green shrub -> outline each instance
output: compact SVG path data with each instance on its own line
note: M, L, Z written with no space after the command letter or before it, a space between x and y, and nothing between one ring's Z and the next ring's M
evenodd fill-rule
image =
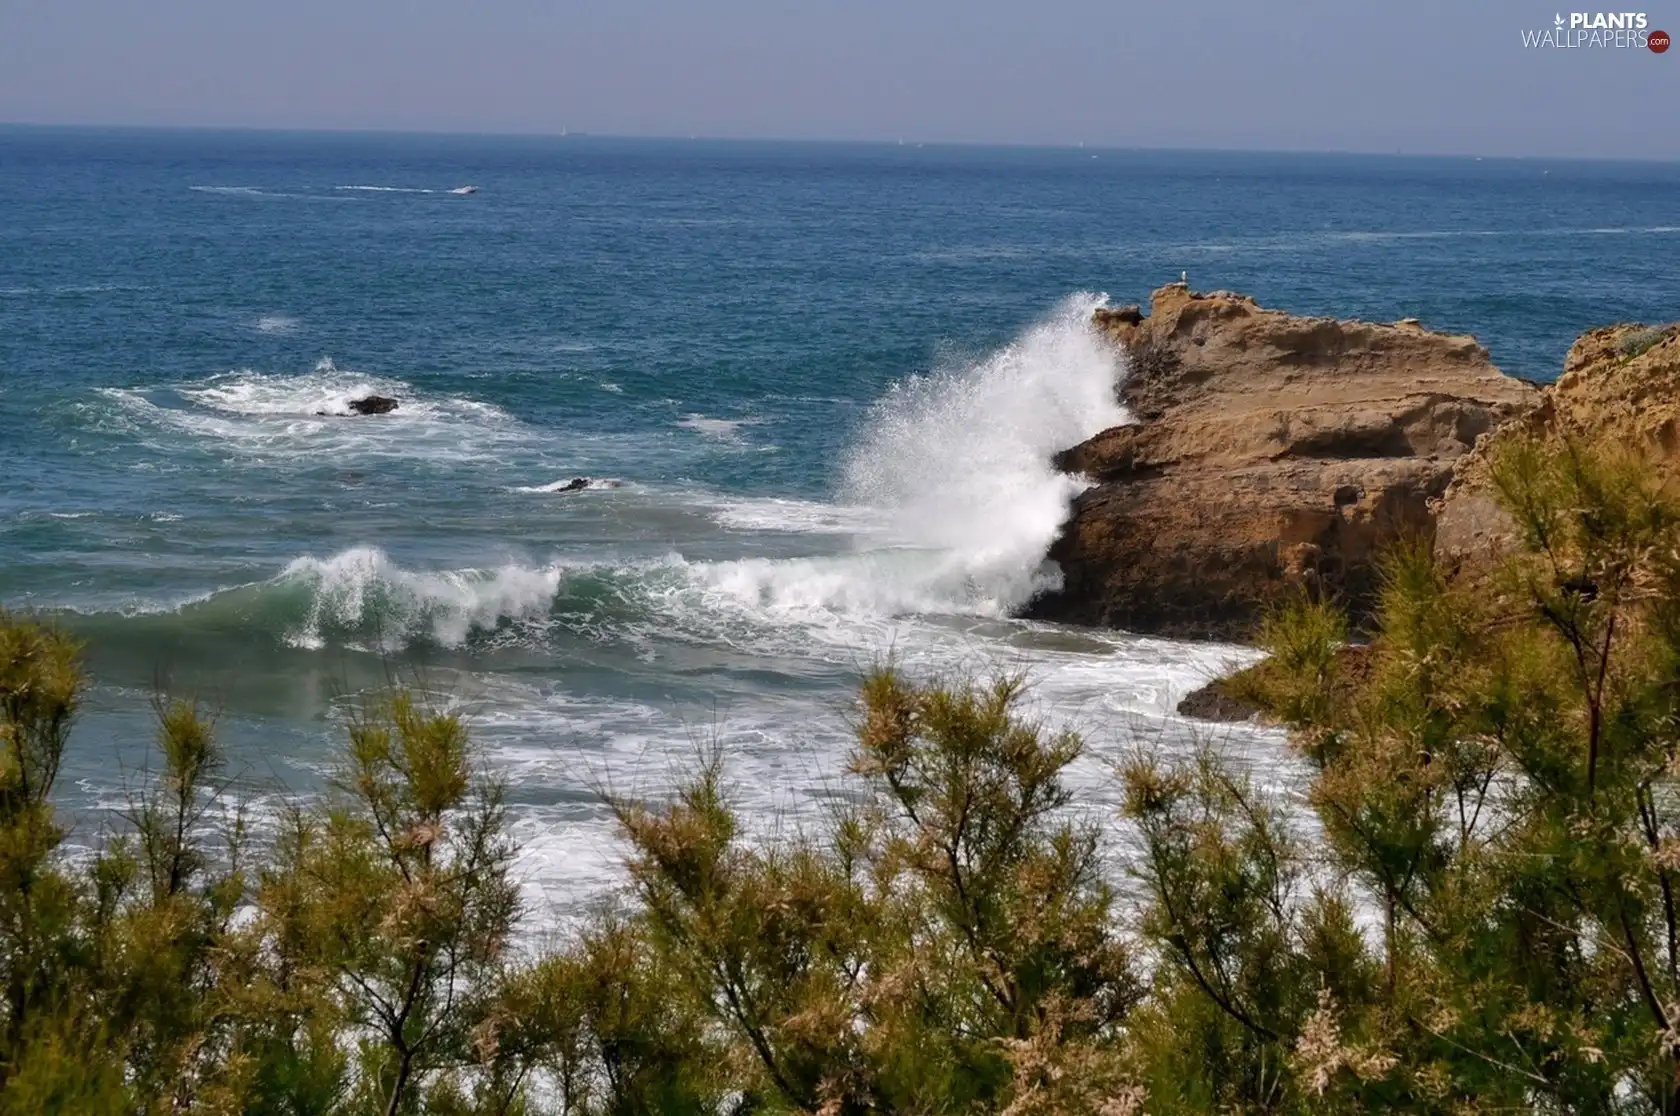
M1371 644L1350 652L1341 614L1303 601L1277 611L1262 632L1273 657L1233 683L1289 729L1307 777L1297 796L1261 787L1213 750L1135 755L1117 767L1125 804L1113 825L1085 819L1062 778L1084 745L1027 717L1021 679L925 686L883 669L863 682L847 796L827 823L783 839L753 838L729 804L722 757L708 756L667 802L611 801L629 851L626 893L558 949L515 950L520 921L502 787L477 759L463 724L400 693L365 704L352 719L331 794L293 807L260 839L227 798L213 724L189 703L159 703L159 776L138 794L126 827L88 859L65 856L51 792L83 686L73 643L38 623L0 620L0 1112L631 1115L737 1113L1125 1116L1219 1113L1680 1113L1680 507L1638 459L1582 445L1516 441L1499 451L1491 473L1520 545L1492 576L1455 580L1419 545L1390 555Z
M1668 338L1670 331L1665 329L1643 329L1632 332L1621 339L1617 345L1618 353L1625 359L1633 359L1645 353Z

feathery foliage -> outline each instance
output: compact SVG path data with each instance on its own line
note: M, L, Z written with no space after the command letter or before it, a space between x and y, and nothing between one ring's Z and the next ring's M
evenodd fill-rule
M627 847L628 886L620 899L552 950L524 946L502 785L478 760L462 722L401 693L365 703L351 719L331 791L255 826L232 798L213 722L190 703L158 703L158 770L110 838L71 856L52 787L83 690L76 646L49 627L0 618L0 1112L640 1116L656 1114L1127 1116L1215 1113L1680 1114L1680 505L1646 463L1616 448L1510 439L1489 470L1514 536L1492 567L1447 571L1418 543L1388 555L1376 632L1357 648L1336 608L1302 600L1277 611L1260 632L1271 657L1230 684L1288 728L1302 777L1289 791L1261 785L1214 751L1139 752L1118 766L1120 817L1090 820L1063 779L1084 745L1029 718L1021 678L922 686L887 668L863 681L846 797L824 824L779 838L752 835L731 806L725 756L709 755L666 801L609 800Z

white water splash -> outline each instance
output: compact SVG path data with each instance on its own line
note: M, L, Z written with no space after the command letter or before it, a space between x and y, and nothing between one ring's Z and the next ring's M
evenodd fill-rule
M377 547L355 547L325 559L303 557L292 561L275 581L279 586L302 585L310 592L307 618L287 635L287 641L298 648L321 649L334 634L395 649L418 637L445 647L460 647L475 629L494 629L503 619L537 619L547 614L563 577L560 567L532 568L510 565L494 570L413 572L396 565Z
M1052 468L1052 455L1104 429L1130 420L1116 397L1124 359L1095 331L1090 314L1104 299L1084 293L1065 300L1055 312L1005 348L976 363L944 368L898 385L873 408L866 431L846 460L842 493L848 503L881 509L900 545L938 556L916 576L932 579L925 589L962 607L993 615L1011 612L1060 577L1042 561L1083 483Z

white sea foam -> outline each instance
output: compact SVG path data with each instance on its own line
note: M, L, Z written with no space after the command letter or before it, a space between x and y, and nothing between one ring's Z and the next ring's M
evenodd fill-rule
M256 323L256 329L260 332L274 334L290 334L297 330L299 323L296 318L283 315L266 315L259 318Z
M751 420L735 420L710 417L696 413L690 413L674 425L694 431L706 438L724 442L738 442L742 440L741 427L751 424Z
M890 639L893 622L912 616L1004 618L1060 576L1043 558L1082 483L1052 468L1051 454L1127 417L1116 397L1117 358L1089 324L1098 296L1074 297L1012 344L984 359L908 380L877 404L845 466L840 505L768 500L726 502L713 514L720 526L851 536L851 546L837 553L805 557L753 557L699 562L677 554L593 568L656 631L681 634L700 642L748 630L783 654L819 646L849 654L870 640ZM380 552L360 549L288 569L288 576L314 570L326 615L359 615L373 585L400 604L399 611L449 618L429 633L440 642L458 642L472 626L532 617L544 590L551 599L561 582L557 566L506 568L487 578L480 570L415 574L392 565ZM304 382L245 376L185 393L202 405L241 415L288 414L343 404L340 396L391 387L374 382L345 386L330 367ZM564 478L518 491L554 493L572 480Z
M519 872L528 899L541 911L572 913L622 883L623 849L609 814L587 791L602 786L631 797L662 798L694 765L699 747L716 746L726 758L731 800L751 833L821 824L833 795L840 791L852 737L845 697L737 692L701 706L582 696L558 687L503 678L493 684L472 724L500 770L524 792L512 822L521 848ZM1078 647L1021 649L996 640L963 640L947 630L913 622L899 628L892 650L898 662L918 677L983 677L996 670L1025 671L1032 684L1028 712L1083 733L1089 749L1064 775L1081 810L1099 818L1116 813L1121 791L1111 767L1142 740L1170 751L1194 748L1194 730L1169 716L1180 695L1209 677L1255 657L1244 649L1134 639L1115 633L1091 634ZM1286 787L1293 778L1279 732L1244 727L1223 733L1230 759L1255 771L1263 785ZM862 649L840 671L851 676L873 661ZM1046 630L1016 626L1025 637L1052 637ZM545 792L561 801L541 805Z
M531 444L533 432L497 406L463 397L430 395L401 380L341 369L325 358L308 374L286 375L240 370L177 386L166 393L139 389L102 389L100 394L117 405L122 417L118 424L140 431L184 433L220 450L287 462L374 457L422 458L437 461L504 461L511 450ZM388 415L351 417L349 401L371 395L397 397L400 406Z
M862 536L880 533L886 518L876 509L785 498L763 497L720 498L716 499L712 515L716 522L729 529L744 531L820 535L843 535ZM696 498L695 503L708 502L703 498Z
M271 375L247 370L213 377L197 386L182 388L180 395L206 408L228 414L247 416L295 416L316 417L321 411L332 417L347 414L350 400L373 394L396 394L413 390L398 380L368 376L337 368L330 358L323 358L310 374L295 376Z

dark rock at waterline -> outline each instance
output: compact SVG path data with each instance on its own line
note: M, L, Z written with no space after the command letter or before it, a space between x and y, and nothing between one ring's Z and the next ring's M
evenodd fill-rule
M350 400L347 405L352 413L360 415L373 415L390 413L398 408L398 400L394 398L376 395L372 395L361 399Z
M521 491L536 491L555 494L562 494L594 489L612 489L620 487L622 482L609 478L593 478L585 476L578 476L562 484L556 480L553 485L535 489L525 489Z
M386 414L398 410L399 402L396 398L374 395L360 399L350 400L347 404L348 410L344 412L332 412L321 410L315 412L316 416L333 417L348 417L352 415L371 415Z
M1259 707L1230 693L1223 679L1216 679L1186 695L1176 706L1179 715L1191 719L1221 723L1234 723L1250 720L1261 712Z

